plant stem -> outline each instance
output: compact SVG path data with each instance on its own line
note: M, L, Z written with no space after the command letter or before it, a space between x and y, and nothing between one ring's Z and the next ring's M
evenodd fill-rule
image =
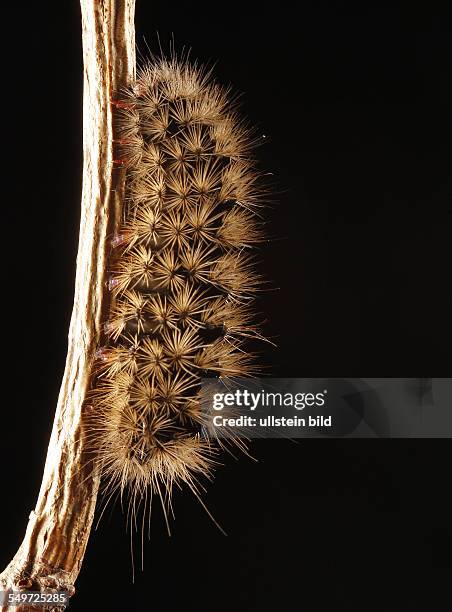
M90 406L85 402L91 379L91 367L102 330L102 324L108 304L107 274L108 239L118 224L124 193L124 171L113 167L113 125L111 95L135 76L134 0L81 0L82 30L84 67L83 140L84 161L81 218L73 310L69 333L66 366L61 387L41 486L35 509L31 512L24 540L14 558L0 576L0 590L8 592L19 589L46 592L65 590L71 595L82 563L93 520L99 486L99 477L90 453L85 423ZM1 611L17 609L3 604ZM36 609L27 605L20 611Z

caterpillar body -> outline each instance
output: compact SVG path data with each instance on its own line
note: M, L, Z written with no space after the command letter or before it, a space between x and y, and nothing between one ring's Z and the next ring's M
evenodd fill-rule
M123 91L115 102L117 163L126 167L126 193L120 226L111 243L109 288L111 297L103 344L97 353L93 394L94 420L92 429L102 475L109 491L129 492L132 502L157 493L165 507L171 504L172 486L186 483L198 497L198 475L210 475L219 445L206 434L206 416L199 399L200 377L234 378L255 373L254 357L245 348L246 339L262 337L254 321L253 298L263 281L256 272L252 248L264 238L259 211L266 195L257 169L252 154L258 139L240 117L228 91L212 80L210 72L183 58L155 59L139 71L136 81Z

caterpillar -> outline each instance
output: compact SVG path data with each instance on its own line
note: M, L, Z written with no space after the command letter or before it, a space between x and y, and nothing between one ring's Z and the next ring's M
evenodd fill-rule
M133 504L158 494L165 509L171 506L172 487L186 483L199 499L198 476L211 476L220 444L208 434L205 410L200 399L200 379L212 377L226 380L256 374L255 355L245 347L249 338L262 338L253 304L263 281L255 268L254 247L265 238L260 211L265 202L266 192L252 152L260 140L239 114L235 97L212 78L211 70L177 57L150 60L139 70L136 80L115 98L116 165L126 168L126 187L120 226L111 241L108 284L110 303L102 343L96 354L92 433L106 492L128 493Z

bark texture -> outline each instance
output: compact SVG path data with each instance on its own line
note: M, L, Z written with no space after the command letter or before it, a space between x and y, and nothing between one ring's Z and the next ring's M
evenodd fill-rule
M113 146L113 127L111 98L117 89L131 80L135 72L134 0L81 0L84 71L83 141L84 153L83 188L81 207L81 219L73 311L69 330L67 359L47 455L43 478L35 509L31 511L24 540L12 561L0 576L0 591L25 590L46 592L65 590L72 594L84 555L93 519L100 480L89 452L84 421L90 407L85 402L91 376L91 366L101 333L103 318L108 305L107 274L108 239L114 231L118 221L124 193L124 171L114 167ZM3 612L17 609L3 604ZM22 611L36 609L27 605Z

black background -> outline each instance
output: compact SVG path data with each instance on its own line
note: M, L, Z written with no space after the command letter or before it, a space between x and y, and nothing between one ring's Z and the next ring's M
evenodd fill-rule
M142 52L158 50L157 30L166 49L173 33L177 47L192 46L192 57L217 62L215 76L243 93L243 111L269 140L259 153L263 168L273 172L276 194L267 218L274 240L263 248L261 267L276 289L264 295L259 306L268 320L266 331L279 344L261 357L273 376L451 376L450 119L451 100L450 20L444 4L387 2L217 3L137 2L137 41ZM223 536L188 492L176 495L172 538L168 537L157 505L150 543L145 543L145 572L138 571L132 586L129 542L120 508L108 512L91 538L70 610L296 610L319 611L444 612L451 609L452 545L450 479L451 448L448 440L314 440L298 443L270 440L253 443L254 461L227 459L203 499L229 536ZM4 24L14 33L3 56L3 304L3 366L1 527L1 564L6 565L17 549L36 499L65 357L67 332L72 303L81 188L82 76L79 6L74 2L17 3L8 9ZM93 598L105 592L104 606L97 608ZM136 563L141 549L136 540Z

